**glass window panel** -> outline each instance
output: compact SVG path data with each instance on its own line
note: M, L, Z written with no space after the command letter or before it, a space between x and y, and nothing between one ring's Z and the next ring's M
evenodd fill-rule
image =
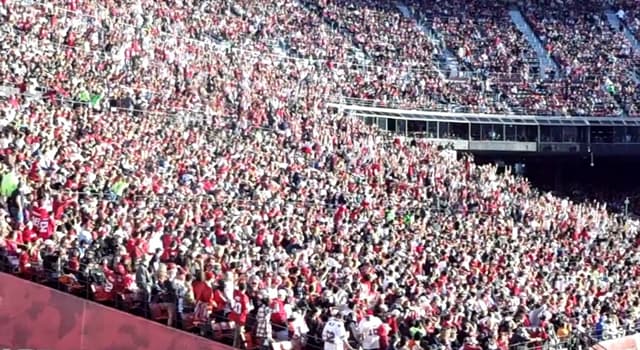
M428 121L427 123L428 137L431 138L437 138L438 132L438 123L434 121Z
M407 123L407 131L409 135L415 135L420 137L424 137L426 133L427 126L427 122L423 120L408 120Z
M614 134L613 138L615 143L625 143L627 138L626 135L626 128L623 126L616 126L612 129L614 129Z
M635 143L640 143L640 126L627 126L627 133L630 137L630 142Z
M500 141L504 140L504 128L503 124L482 124L482 139L489 141Z
M365 124L371 126L376 124L377 120L376 119L378 118L370 117L365 117Z
M555 143L556 142L562 142L562 129L561 127L545 125L541 127L541 142L547 142L547 143L551 142Z
M591 143L612 143L614 139L614 128L610 126L591 126Z
M396 122L396 132L400 134L401 135L406 135L407 131L407 120L403 119L397 119Z
M382 118L377 118L378 127L382 130L388 130L387 122L387 118L381 117Z
M452 138L460 140L462 139L467 140L469 136L469 124L467 123L451 123L449 129L451 137Z
M438 134L440 139L448 139L449 137L449 122L439 122L438 127Z
M471 133L470 138L471 140L475 140L477 141L482 140L482 124L472 124L471 127Z
M396 121L395 119L385 118L386 120L386 125L387 129L386 130L395 132L396 130Z
M573 143L577 142L578 136L577 127L571 126L563 126L562 129L562 141L566 143Z
M515 125L509 124L505 126L505 140L508 141L517 141L517 128Z
M517 129L518 141L523 142L534 142L538 141L538 126L532 125L519 125L515 128Z
M578 136L577 138L577 142L582 143L588 143L589 127L583 126L580 127L577 127Z

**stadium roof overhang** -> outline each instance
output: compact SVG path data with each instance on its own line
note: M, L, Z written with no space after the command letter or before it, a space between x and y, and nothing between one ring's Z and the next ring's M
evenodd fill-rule
M447 122L460 123L485 124L539 125L546 126L640 126L640 120L633 118L611 117L557 117L541 116L519 115L495 114L467 113L445 112L435 112L412 110L406 110L363 106L335 103L327 103L329 107L337 108L345 111L349 111L354 115L364 117L380 117L394 119Z

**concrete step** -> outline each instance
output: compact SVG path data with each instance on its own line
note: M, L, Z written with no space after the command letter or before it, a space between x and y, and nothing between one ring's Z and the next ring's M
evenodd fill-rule
M552 59L541 41L533 31L522 14L518 9L509 10L509 15L513 23L524 36L527 41L535 51L540 65L540 77L544 79L546 70L555 72L556 78L559 74L560 70L556 62Z

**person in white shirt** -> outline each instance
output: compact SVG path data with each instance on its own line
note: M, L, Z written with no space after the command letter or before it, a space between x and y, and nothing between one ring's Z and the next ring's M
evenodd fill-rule
M325 325L322 332L322 339L324 343L324 350L344 350L345 348L350 349L350 347L347 342L348 338L348 334L346 330L344 322L342 318L337 309L331 309L331 316L328 321Z
M379 345L380 338L379 333L379 329L382 324L382 320L376 316L374 316L372 312L369 310L367 316L362 319L358 325L358 331L360 338L361 342L361 346L363 350L376 350L380 348L380 343Z

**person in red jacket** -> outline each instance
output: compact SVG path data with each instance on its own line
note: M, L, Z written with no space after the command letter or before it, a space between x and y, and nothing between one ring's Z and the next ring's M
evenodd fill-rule
M231 311L229 314L229 319L235 323L234 347L245 349L244 328L250 308L250 302L249 298L246 294L247 287L245 283L242 282L238 284L238 288L233 292L233 299L231 302Z

